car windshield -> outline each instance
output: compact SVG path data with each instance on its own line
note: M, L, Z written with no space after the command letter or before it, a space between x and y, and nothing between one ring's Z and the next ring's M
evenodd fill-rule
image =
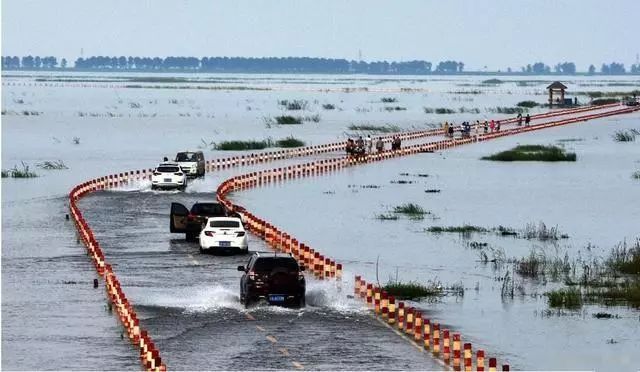
M297 262L294 259L285 257L261 257L255 262L254 269L257 272L270 272L277 268L282 268L288 271L298 271L299 269Z
M224 208L221 204L213 203L203 203L201 204L195 204L192 208L191 213L199 215L212 216L225 216L225 212Z
M176 161L180 162L197 161L197 158L196 153L190 153L184 152L182 153L178 153L176 157Z
M239 228L240 226L239 222L238 221L224 220L212 220L214 221L210 221L209 227L219 228Z
M178 172L180 171L179 167L173 166L159 166L156 170L157 172L164 173L173 173Z

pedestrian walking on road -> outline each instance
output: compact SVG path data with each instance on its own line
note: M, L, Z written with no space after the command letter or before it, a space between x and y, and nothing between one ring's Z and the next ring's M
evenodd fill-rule
M495 121L492 119L489 126L490 128L491 133L493 133L495 128Z
M499 132L500 130L500 121L498 121L500 120L496 121L496 132Z
M373 143L373 141L370 135L369 134L365 140L365 142L367 150L368 153L372 153Z
M488 132L488 121L486 120L485 119L483 127L484 129L484 134L487 134Z
M525 118L525 126L529 126L530 124L531 118L529 114L527 114Z
M378 137L377 141L376 142L376 149L378 153L380 153L384 151L384 142L383 142L381 137Z
M443 128L443 129L445 136L448 135L449 125L448 121L445 121Z

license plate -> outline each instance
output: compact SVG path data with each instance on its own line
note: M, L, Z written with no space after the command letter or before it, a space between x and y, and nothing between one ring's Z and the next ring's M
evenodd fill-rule
M285 300L285 296L283 295L269 295L269 301L272 302L284 302Z
M170 182L173 180L170 178L166 178L165 177L164 182Z
M219 244L221 247L229 247L231 243L232 242L226 241L220 241Z

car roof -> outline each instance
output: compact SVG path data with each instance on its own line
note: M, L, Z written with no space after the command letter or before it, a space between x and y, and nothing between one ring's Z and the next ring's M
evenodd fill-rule
M255 251L254 250L253 255L257 257L263 257L268 258L272 257L283 258L292 258L293 260L293 256L289 253L284 253L278 252L272 251L274 252L264 251Z
M239 222L241 225L242 223L242 222L240 218L232 217L208 217L207 219L208 223L210 221L232 221Z
M201 153L203 152L199 150L195 151L191 151L187 150L188 151L181 151L176 154L192 153Z

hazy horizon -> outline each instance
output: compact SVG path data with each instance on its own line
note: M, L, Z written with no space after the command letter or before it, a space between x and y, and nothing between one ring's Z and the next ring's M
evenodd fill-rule
M311 57L398 61L419 60L437 62L450 59L464 62L467 71L519 69L525 65L540 61L550 65L565 61L575 62L578 71L585 71L590 64L621 62L627 67L636 62L640 45L629 45L633 37L632 28L640 11L640 1L620 0L605 3L592 0L572 0L560 1L542 0L448 1L415 0L393 3L374 1L219 1L171 1L161 0L132 2L119 0L102 3L80 1L6 0L2 2L2 56L51 55L72 61L81 56L176 56Z

